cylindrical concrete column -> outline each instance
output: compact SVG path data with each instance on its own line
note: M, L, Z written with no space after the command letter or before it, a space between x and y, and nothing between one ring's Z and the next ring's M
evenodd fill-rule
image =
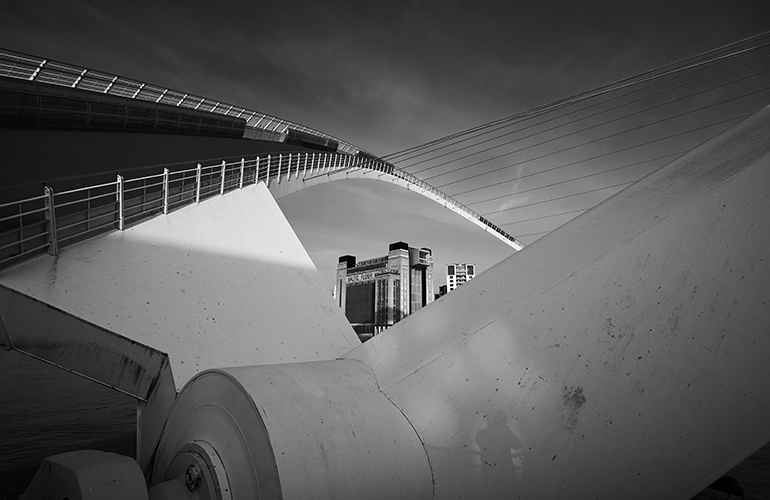
M363 363L353 360L332 361L230 368L205 371L195 376L180 393L171 411L160 442L154 476L155 484L177 480L194 464L202 471L202 489L222 492L219 498L227 498L225 491L233 498L332 499L397 499L432 498L433 483L425 449L411 425L397 407L381 393L371 370Z

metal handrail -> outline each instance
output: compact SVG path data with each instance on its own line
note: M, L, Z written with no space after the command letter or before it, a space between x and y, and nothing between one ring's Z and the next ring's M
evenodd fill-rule
M290 128L337 142L339 151L354 155L363 150L335 137L294 122L223 102L170 89L65 63L48 60L35 56L0 48L0 76L107 94L125 98L158 103L215 114L245 119L247 128L254 130L263 130L272 134L283 134ZM266 126L260 126L264 119L269 119ZM267 129L274 121L276 125L271 129Z
M135 182L144 180L156 177L161 177L164 175L162 174L153 174L145 176L136 178L127 179L126 182Z
M64 242L87 234L106 227L114 226L115 223L110 221L89 228L81 232L66 236L67 237L58 238L58 244L61 246ZM81 225L85 222L82 221L77 224L65 227L67 228L72 227L77 225ZM57 228L57 230L66 229L64 228ZM117 212L117 211L111 214L117 213Z
M35 209L25 212L22 212L0 218L0 222L24 216L29 215L36 213L43 212L46 210L44 206L39 208ZM13 203L9 203L11 204L6 205L13 205Z
M55 205L57 208L76 204L107 197L114 197L116 193L106 193L98 195L85 197L86 198L72 200L65 202L61 202ZM55 193L55 196L61 196L65 194L72 194L70 193ZM113 185L117 186L117 183L113 183Z
M113 186L117 183L113 182L108 182L110 183L105 183L91 186L87 186L68 190L55 193L58 195L63 195L70 194L82 191L101 188L102 187L106 187Z
M373 170L388 171L393 175L421 188L429 192L481 222L485 226L499 234L513 246L518 249L524 247L520 242L487 219L465 205L447 195L438 189L428 184L424 181L409 173L402 170L387 162L375 161ZM353 165L348 169L365 169L367 161Z
M0 210L18 206L18 212L3 216L0 221L9 227L0 232L0 266L16 262L43 249L55 256L65 243L79 241L107 230L124 230L129 221L133 224L186 205L196 203L217 193L221 195L250 183L267 182L286 183L291 177L308 179L333 173L361 169L386 173L417 187L433 197L455 207L477 223L500 235L501 239L515 247L517 240L486 219L437 189L386 162L378 161L355 162L350 155L335 153L303 153L273 154L237 161L220 161L192 168L172 171L165 167L162 173L126 179L120 173L116 181L55 192L49 185L44 186L45 195L0 204ZM25 248L25 242L46 237L48 244ZM61 214L60 209L84 203L86 208ZM23 210L22 205L37 201L45 206ZM24 217L38 214L38 220L25 224ZM126 193L144 190L144 194L126 197ZM37 226L35 235L23 234L33 226ZM110 189L105 193L91 194L94 189ZM38 227L44 224L47 228L44 232ZM150 179L160 180L147 185ZM61 200L62 195L73 199ZM139 182L145 183L138 186L131 185ZM68 229L72 234L63 235Z
M17 245L21 243L35 239L37 239L41 237L41 235L35 235L16 241L0 246L0 250L2 250L6 248L10 248L12 246ZM40 249L45 248L49 245L47 243L36 248Z
M25 199L16 201L8 202L0 204L0 209L1 209L8 206L17 206L23 203L24 203L41 200L41 201L45 199L46 197L45 195L41 195Z
M102 213L92 219L77 220L77 221L61 226L57 226L57 232L59 232L88 223L93 220L102 218L119 213L119 209ZM99 227L89 227L89 228L81 232L70 235L64 238L59 238L59 243L63 240L77 236L91 231ZM112 221L102 224L107 225L114 224L115 223ZM85 213L89 211L82 211L78 213Z
M148 188L164 185L163 184L162 180L161 182L150 184L145 184L135 187L126 189L125 187L124 189L124 193L127 193L132 191L145 190Z

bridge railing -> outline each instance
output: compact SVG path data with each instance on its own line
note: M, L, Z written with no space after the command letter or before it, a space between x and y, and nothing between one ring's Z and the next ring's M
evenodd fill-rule
M352 164L353 156L337 153L282 153L243 158L199 163L195 168L186 168L181 164L155 167L156 173L141 175L131 171L116 174L115 180L59 190L55 190L50 184L43 186L43 194L0 204L0 269L44 252L57 256L61 248L110 231L123 230L142 221L258 182L285 182L289 179L319 175L347 168ZM145 173L154 169L149 167L137 172Z
M339 151L350 154L357 154L360 149L350 143L303 125L263 113L227 103L107 73L4 49L0 49L0 76L127 98L163 104L242 119L246 121L247 132L246 137L267 140L277 141L291 129L324 138L331 139L337 142Z
M367 159L358 161L349 168L359 168L380 171L387 173L404 180L409 184L419 187L429 193L436 199L455 207L469 216L479 221L488 228L497 233L504 239L512 244L515 248L519 249L523 247L522 243L484 217L458 201L413 175L398 168L389 163L378 160L371 160Z
M0 204L0 269L42 252L57 255L61 248L113 230L123 230L146 219L237 189L259 182L287 182L291 178L306 178L357 168L389 174L423 190L436 200L452 206L497 233L504 239L516 245L520 243L483 217L432 186L386 162L375 160L362 160L350 155L335 153L284 153L200 163L193 168L185 168L188 164L178 164L155 168L160 171L146 175L139 175L131 171L117 174L114 181L104 182L57 191L50 184L43 186L43 194ZM148 167L137 171L143 173L153 170Z

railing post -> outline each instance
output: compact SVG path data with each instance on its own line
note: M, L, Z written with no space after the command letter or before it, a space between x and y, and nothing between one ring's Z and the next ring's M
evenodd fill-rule
M242 189L243 185L244 177L244 173L245 159L243 158L241 159L240 168L240 174L239 189Z
M168 213L168 206L169 184L169 169L164 167L163 178L163 189L164 193L163 206L163 213L164 215Z
M306 176L307 170L308 157L308 153L305 153L304 163L303 176L303 180Z
M196 179L196 188L195 203L199 203L200 201L201 176L201 167L200 163L197 164Z
M58 255L58 247L56 223L54 193L53 189L46 185L44 189L46 204L46 209L45 213L46 217L48 233L48 248L47 252L52 255Z
M220 195L223 195L224 193L225 182L226 164L225 160L223 160L222 162L221 177L220 190Z
M255 184L257 184L259 179L259 178L260 158L258 156L256 159Z
M292 156L290 152L288 160L287 173L286 181L288 182L290 180L291 172L291 164Z
M281 178L282 158L282 154L279 154L278 168L277 173L277 183L280 184Z
M269 179L271 163L271 155L268 155L267 160L267 169L265 182L266 184L266 186L269 190Z
M119 173L117 176L117 187L118 209L118 229L122 231L124 228L124 178Z

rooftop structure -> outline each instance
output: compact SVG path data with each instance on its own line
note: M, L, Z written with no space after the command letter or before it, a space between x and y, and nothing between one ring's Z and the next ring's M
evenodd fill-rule
M415 312L433 301L433 264L432 253L429 248L414 248L403 242L397 242L389 245L388 255L358 262L354 256L346 255L339 258L335 288L335 298L361 339L365 340L391 326L410 314Z
M446 265L446 282L447 292L450 292L476 276L476 268L475 264L467 263L454 263Z

